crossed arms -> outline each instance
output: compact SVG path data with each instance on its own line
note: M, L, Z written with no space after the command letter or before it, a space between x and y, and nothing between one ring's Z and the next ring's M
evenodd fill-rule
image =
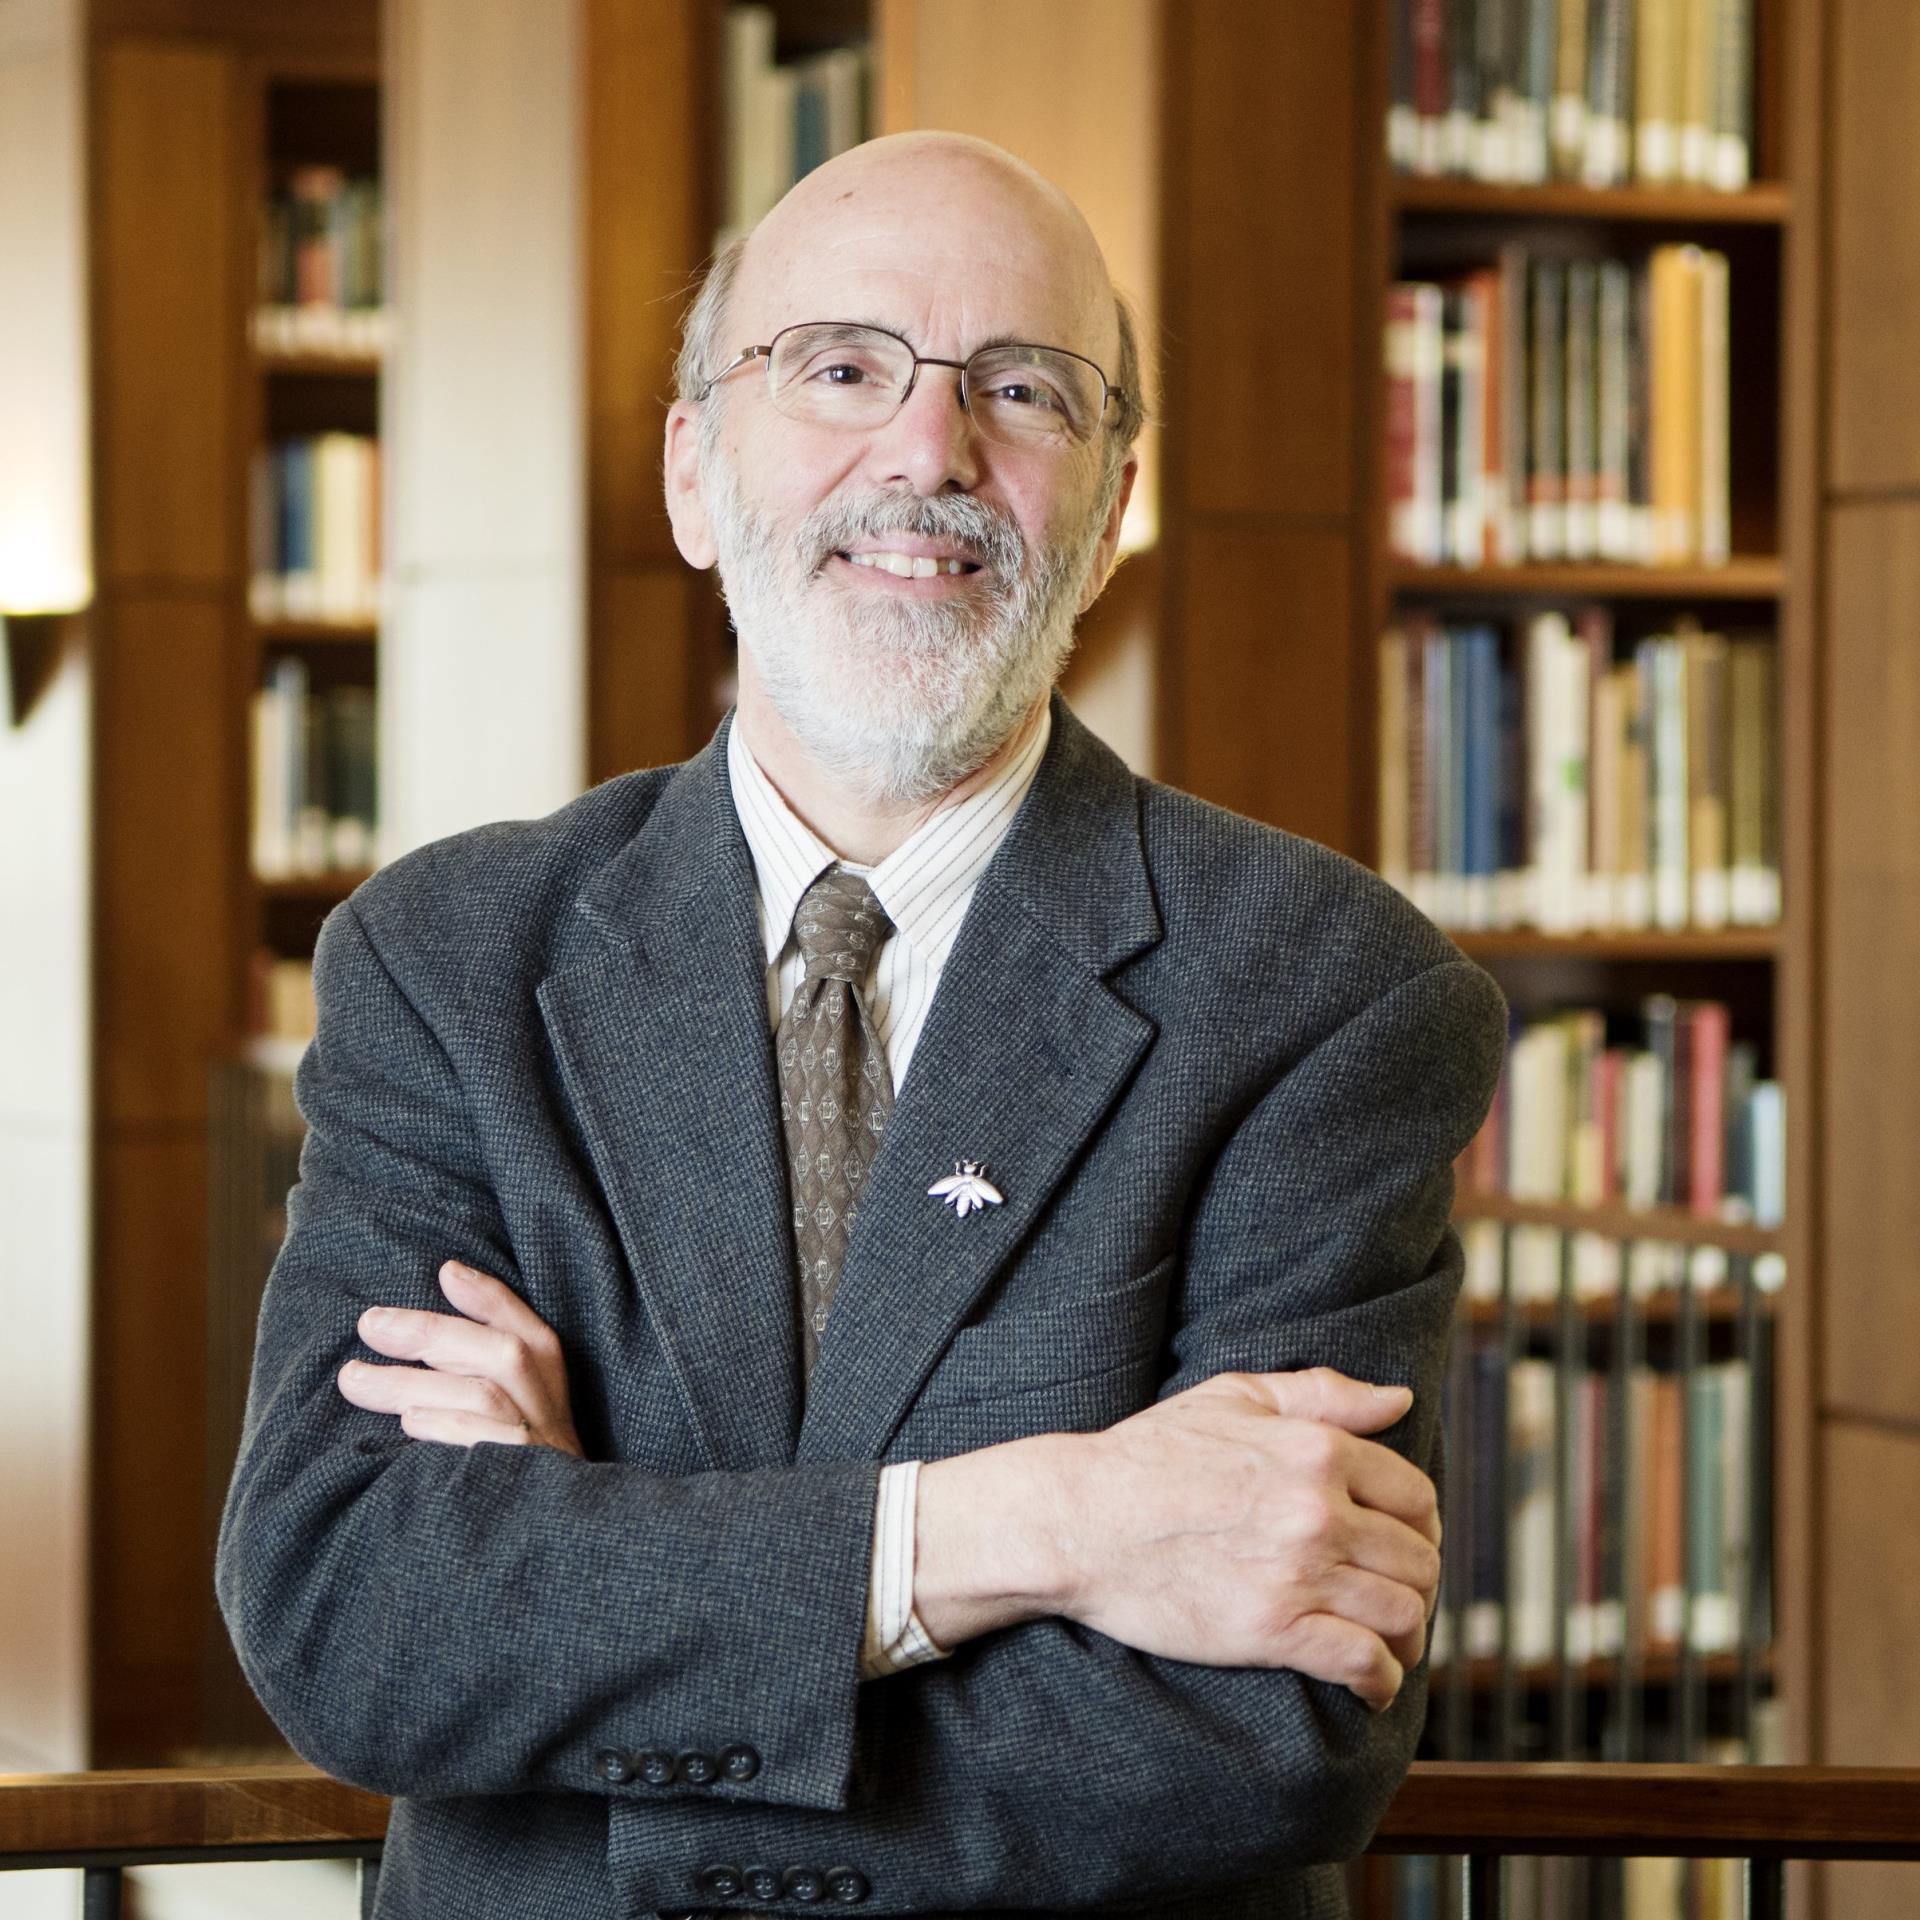
M1421 1688L1394 1686L1419 1644L1433 1572L1430 1491L1407 1461L1431 1459L1438 1371L1459 1270L1446 1224L1452 1159L1478 1122L1498 1054L1498 999L1473 968L1445 961L1411 977L1335 1032L1279 1081L1223 1149L1185 1234L1186 1311L1160 1401L1101 1436L1040 1436L923 1471L923 1617L937 1639L980 1637L957 1657L862 1689L856 1673L877 1465L864 1461L686 1474L572 1454L558 1356L538 1325L487 1325L502 1300L524 1290L464 1094L448 1057L351 909L331 919L316 968L323 1018L298 1087L311 1129L285 1247L268 1293L245 1442L222 1535L221 1598L248 1676L293 1743L330 1772L400 1794L598 1793L646 1844L623 1854L634 1905L686 1904L692 1863L724 1854L857 1859L874 1883L872 1910L1129 1903L1357 1851L1399 1778L1418 1732ZM508 1375L426 1369L483 1386L486 1403L407 1412L402 1432L344 1399L337 1373L365 1333L361 1311L397 1302L481 1342ZM603 1781L593 1757L639 1731L673 1746L751 1734L766 1763L752 1781L695 1790ZM1381 1446L1342 1429L1370 1424L1319 1366L1372 1374L1382 1359L1414 1396ZM448 1250L506 1289L486 1299L432 1282ZM989 1551L968 1535L990 1493L1011 1519ZM489 1418L542 1445L453 1446ZM1103 1833L1097 1850L1056 1848L1061 1825ZM1325 1204L1278 1205L1274 1170ZM1094 1729L1099 1765L1055 1732ZM1367 1151L1389 1116L1400 1151ZM1371 1714L1348 1687L1394 1704Z

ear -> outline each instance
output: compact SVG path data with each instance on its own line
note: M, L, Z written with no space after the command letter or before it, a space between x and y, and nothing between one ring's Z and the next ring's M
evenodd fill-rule
M676 546L689 565L705 571L717 562L717 550L708 517L700 470L699 439L702 403L676 400L668 411L664 443L664 483L667 509Z
M1102 532L1096 555L1096 563L1089 573L1088 582L1075 615L1084 614L1098 598L1110 578L1118 550L1125 512L1138 474L1140 463L1137 454L1132 454L1125 465L1112 509Z

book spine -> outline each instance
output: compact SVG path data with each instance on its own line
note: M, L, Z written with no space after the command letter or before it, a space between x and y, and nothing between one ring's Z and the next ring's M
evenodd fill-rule
M1705 929L1725 928L1730 916L1728 726L1728 648L1723 636L1705 633L1690 635L1684 642L1688 728L1689 858L1692 922Z
M1594 514L1594 550L1600 559L1626 563L1636 558L1629 514L1629 438L1631 426L1630 376L1632 280L1625 262L1610 260L1598 264L1594 366L1595 401Z
M1565 349L1565 469L1564 554L1568 560L1583 561L1595 557L1597 544L1596 511L1597 506L1596 379L1597 278L1594 263L1576 260L1566 266Z
M1499 463L1502 475L1500 518L1497 523L1497 557L1502 564L1517 565L1530 557L1529 452L1530 365L1528 260L1523 248L1510 245L1502 248L1499 258Z
M1565 376L1564 353L1565 268L1562 262L1536 259L1529 262L1531 285L1531 420L1527 494L1529 505L1527 544L1530 559L1557 560L1565 554Z
M1737 192L1748 186L1751 172L1752 0L1720 0L1713 86L1711 184L1722 191Z
M1379 656L1378 758L1379 869L1383 877L1402 892L1408 891L1410 874L1408 824L1409 756L1407 701L1407 636L1398 627L1389 629L1381 638Z
M1727 255L1705 250L1698 255L1698 337L1699 343L1697 460L1698 492L1695 513L1699 559L1708 564L1723 564L1730 558L1730 275Z
M1681 0L1640 0L1637 8L1634 91L1634 176L1641 185L1658 186L1673 184L1678 172L1677 137L1674 94L1678 65L1676 39Z
M1587 72L1589 37L1589 0L1559 0L1554 91L1551 122L1552 173L1557 179L1572 180L1580 177L1587 138Z
M1693 1214L1711 1219L1721 1216L1725 1194L1726 1086L1730 1040L1730 1014L1726 1004L1700 1001L1692 1006L1691 1166L1687 1202Z

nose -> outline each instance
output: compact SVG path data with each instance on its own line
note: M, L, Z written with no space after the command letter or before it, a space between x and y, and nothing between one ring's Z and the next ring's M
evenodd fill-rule
M875 436L868 454L877 481L884 486L907 486L924 498L946 491L972 492L980 479L977 429L960 401L959 369L935 364L921 364L907 399Z

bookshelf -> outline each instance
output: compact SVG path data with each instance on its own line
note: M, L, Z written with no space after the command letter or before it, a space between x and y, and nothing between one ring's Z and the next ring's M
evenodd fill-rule
M259 320L262 226L270 197L297 168L326 167L358 180L378 174L378 10L371 0L298 0L268 9L217 0L101 0L88 19L97 604L90 626L93 680L94 1245L91 1578L86 1625L91 1764L136 1765L268 1745L272 1732L250 1707L213 1613L208 1573L219 1480L237 1416L229 1337L208 1284L224 1224L211 1189L230 1172L215 1076L259 1028L261 961L307 958L322 916L365 867L263 880L255 873L252 699L276 662L300 661L314 689L374 689L379 638L371 607L344 619L258 605L253 473L259 452L287 438L374 432L380 364L376 332L309 317L296 335Z

